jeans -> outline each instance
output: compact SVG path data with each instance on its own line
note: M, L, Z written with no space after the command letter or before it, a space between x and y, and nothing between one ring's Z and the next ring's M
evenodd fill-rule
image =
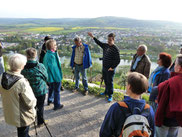
M102 73L103 71L103 77L105 85L105 94L106 94L110 97L112 97L113 91L114 91L113 82L114 77L115 73L115 68L114 71L108 71L108 69L104 68L103 69Z
M85 91L88 91L88 87L87 76L86 69L83 68L83 65L79 66L81 65L75 65L75 69L74 73L76 81L75 85L75 89L78 89L79 87L80 71L82 76L82 81Z
M4 66L4 62L3 57L0 57L0 75L5 71Z
M25 126L27 127L18 127L17 130L18 137L30 137L29 134L29 126Z
M37 101L37 107L36 105L37 109L37 125L43 124L44 120L44 114L43 116L44 110L44 106L45 96L47 95L43 94L45 95L42 95L38 97L36 97Z
M51 82L53 83L49 83L49 89L48 98L48 102L53 102L54 101L54 108L58 108L60 105L60 94L61 82ZM53 98L54 95L54 99Z
M179 127L167 127L163 125L161 127L157 127L156 125L156 137L177 137L178 135L178 133Z

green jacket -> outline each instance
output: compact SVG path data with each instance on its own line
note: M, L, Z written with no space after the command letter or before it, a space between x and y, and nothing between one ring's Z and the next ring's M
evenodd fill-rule
M48 50L45 55L43 61L43 63L46 69L47 69L48 77L48 81L49 83L56 82L61 82L62 80L62 73L61 64L58 53L57 52L53 52L49 50Z
M25 75L24 76L29 82L36 97L46 94L48 91L47 85L46 83L48 79L48 76L47 71L43 64L36 62L38 61L29 60L25 66L21 73L23 74L21 75Z

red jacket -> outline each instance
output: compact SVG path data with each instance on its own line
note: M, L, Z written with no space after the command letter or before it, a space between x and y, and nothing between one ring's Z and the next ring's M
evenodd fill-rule
M176 118L177 121L180 126L182 126L182 73L177 73L173 72L171 73L171 77L170 79L163 82L158 86L158 108L155 117L155 122L156 126L162 126L163 124L164 118Z

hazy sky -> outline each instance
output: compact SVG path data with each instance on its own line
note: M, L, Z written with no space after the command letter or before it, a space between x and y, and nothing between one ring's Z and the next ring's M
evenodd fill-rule
M126 17L139 19L160 20L165 20L178 22L182 22L182 0L1 0L0 5L0 17L4 17L25 18L67 18L71 17L78 18L90 18L104 16L111 16Z

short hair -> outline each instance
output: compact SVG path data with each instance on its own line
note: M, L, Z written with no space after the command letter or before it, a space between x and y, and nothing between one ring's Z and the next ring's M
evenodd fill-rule
M144 44L142 44L137 47L140 48L145 52L147 52L147 46Z
M18 53L11 55L8 60L8 63L10 67L10 71L14 71L21 70L24 65L25 67L25 65L27 61L26 57L24 55L20 54L16 54Z
M176 57L178 65L180 65L182 68L182 55L180 54L178 55L176 56L178 57Z
M81 42L81 38L79 37L75 37L74 40L74 42Z
M115 37L115 34L114 33L110 33L108 36L108 37L112 37L114 41Z
M37 50L34 48L28 48L26 51L26 55L28 59L35 59L37 55Z
M170 54L163 52L159 54L159 60L160 58L162 62L162 66L166 67L167 68L171 65L172 61L172 58Z
M45 43L47 40L54 39L49 36L46 36L44 39Z
M131 91L135 94L140 95L145 92L147 91L148 87L148 83L147 79L144 75L137 72L133 72L129 73L127 78L127 82L130 86L131 87Z
M52 46L57 43L56 42L54 39L49 39L51 40L46 41L46 48L49 50L51 50Z

